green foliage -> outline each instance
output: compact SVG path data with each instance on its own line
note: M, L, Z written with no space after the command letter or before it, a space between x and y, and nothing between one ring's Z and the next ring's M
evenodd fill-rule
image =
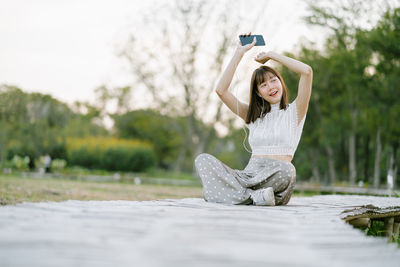
M67 160L67 152L66 143L64 142L56 142L49 144L49 146L47 148L47 153L52 157L50 158L61 159Z
M99 108L84 102L75 102L72 106L72 110L75 112L71 115L70 119L63 129L62 131L64 136L69 137L78 137L101 136L108 136L109 134L107 130L101 125L100 120L103 111Z
M400 29L400 7L393 10L387 10L384 14L376 27L369 31L359 31L358 36L361 46L372 52L370 68L373 73L371 80L374 94L378 102L383 103L379 106L378 114L387 114L381 118L381 123L385 129L383 136L384 140L397 148L399 146L400 126L398 123L393 123L398 117L400 113L400 106L397 104L400 97L400 90L397 89L400 82Z
M53 158L57 158L67 160L67 154L66 145L64 142L60 142L56 140L49 140L49 137L46 141L46 136L42 139L43 143L39 144L33 144L27 137L22 139L27 141L23 143L19 141L10 142L7 150L6 159L11 159L15 156L18 155L22 156L26 156L30 158L30 166L29 164L30 169L37 167L35 163L35 159L39 158L43 155L47 153Z
M147 170L145 174L142 174L143 177L159 178L187 180L197 180L198 178L195 174L191 173L180 172L170 171L164 169L156 168L152 168L148 170Z
M321 182L347 184L349 171L349 136L353 132L356 136L357 179L372 185L373 165L376 155L376 136L378 127L382 130L382 159L378 170L382 180L386 177L390 153L394 153L395 165L399 167L400 151L399 147L400 125L396 122L400 115L400 91L397 86L400 82L400 8L388 9L377 23L363 30L353 19L355 14L370 4L364 1L349 1L341 4L358 2L343 8L326 8L312 0L311 14L307 20L310 24L324 27L331 32L322 51L309 43L301 44L295 52L286 54L312 66L314 73L312 94L302 138L293 162L296 167L299 180L306 180L313 176L315 171L320 172ZM242 170L251 155L243 148L244 133L242 129L234 129L234 120L226 122L230 127L228 136L218 137L213 125L206 125L196 115L184 117L163 115L159 111L147 110L128 111L128 87L120 88L111 96L105 87L98 88L104 98L96 106L78 102L71 107L47 95L35 93L26 93L14 86L1 85L0 90L0 164L7 167L14 157L29 157L29 167L33 169L38 158L48 152L53 159L69 160L68 164L90 168L103 168L109 170L141 170L155 165L163 169L172 169L182 157L181 169L187 172L192 171L194 157L201 152L211 153L232 168ZM101 120L105 115L105 103L110 97L120 103L117 114L113 114L115 134L120 140L92 139L88 137L110 136L114 132L104 129ZM297 94L299 78L297 74L285 68L280 68L290 92L290 102ZM330 181L328 159L334 158L334 167L338 181ZM121 139L142 140L134 144L121 143ZM202 90L190 90L200 95ZM185 144L186 150L181 149Z
M382 221L373 220L371 221L371 225L369 228L365 228L365 233L369 236L374 236L381 237L385 235L385 233L384 222ZM399 235L397 238L397 242L399 249L400 247L400 232ZM390 242L394 242L395 240L394 236L393 236L390 238Z
M55 158L51 160L51 169L54 173L54 171L58 172L64 170L64 169L67 165L67 161L65 159L61 159ZM38 158L40 159L38 159L36 160L35 165L37 168L44 169L45 167L45 163L44 165L45 159L44 155Z
M159 166L163 168L172 168L173 165L178 155L179 148L183 143L180 133L182 125L180 123L178 119L165 116L151 110L136 110L138 111L133 111L120 115L114 115L115 127L118 136L122 138L139 139L147 141L153 144L153 147L159 161Z
M67 159L67 152L65 138L67 136L81 136L107 134L106 130L94 122L99 113L95 108L89 105L76 103L74 107L85 109L85 113L75 113L65 104L51 97L51 96L38 93L26 93L17 87L5 85L0 85L0 162L11 159L15 156L28 156L30 160L29 167L32 169L36 168L35 163L39 157L45 154L49 154L52 158Z
M112 147L107 149L104 153L103 160L103 167L108 170L113 171L143 171L150 167L154 166L156 158L154 153L150 149L146 148L133 148L135 149L124 147Z
M210 144L209 149L210 153L214 155L225 164L234 169L244 169L248 162L251 154L244 149L243 143L245 138L245 134L242 129L238 129L230 128L230 134L221 139L214 139L214 142ZM247 149L251 149L250 148L247 137L245 143Z
M66 158L66 152L61 133L62 128L66 125L70 117L71 112L67 105L58 101L50 96L37 93L25 93L17 87L2 85L0 88L0 124L1 128L0 135L0 161L13 158L16 155L30 157L30 168L34 169L34 159L39 157L44 154L50 153L52 157Z
M322 51L314 48L312 44L304 43L297 54L287 54L312 66L314 72L313 89L302 138L294 159L294 164L298 170L298 175L309 177L314 175L315 168L320 171L321 178L325 181L329 180L329 167L327 159L333 158L337 179L347 182L349 173L349 136L354 133L356 137L357 180L371 182L376 154L376 137L378 126L382 131L382 142L383 146L381 163L379 167L380 177L385 178L388 170L387 160L393 151L395 159L395 165L399 165L400 154L398 149L399 145L400 128L398 123L394 123L400 115L400 108L396 100L400 98L400 92L398 88L400 73L400 34L399 29L400 13L399 9L388 9L382 16L378 23L367 30L363 29L354 20L355 15L366 10L368 5L361 1L350 1L346 7L346 3L314 2L309 1L312 14L305 19L309 24L321 26L331 32ZM291 94L292 101L299 81L298 75L283 67L281 71Z
M21 157L17 155L13 155L15 156L11 159L11 164L10 164L12 168L17 170L20 171L26 171L29 169L29 165L30 161L29 157L25 156L26 157Z
M385 231L384 228L384 223L385 222L381 221L372 220L371 223L371 227L365 229L366 234L372 236L383 236Z
M67 163L67 161L62 159L54 159L51 164L51 169L54 171L58 171L62 170L66 167Z
M69 165L83 166L92 169L102 169L102 154L100 150L101 149L92 149L85 147L81 147L77 149L73 149L69 150L69 154L68 159Z
M68 159L69 165L73 165L85 167L91 169L102 169L112 171L143 171L154 166L156 162L156 156L151 146L147 143L135 140L127 140L112 138L84 138L80 139L75 138L71 139L68 139Z

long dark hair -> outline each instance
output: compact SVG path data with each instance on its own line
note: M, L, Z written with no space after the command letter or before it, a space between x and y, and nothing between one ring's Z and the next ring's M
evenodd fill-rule
M280 109L286 109L288 105L288 91L285 83L280 73L272 68L264 65L255 70L252 75L250 87L250 96L249 107L248 112L246 118L246 123L248 124L255 121L260 117L264 117L267 113L271 111L271 106L269 102L265 100L261 97L257 95L258 89L258 85L264 82L266 73L269 72L271 73L279 79L282 85L283 92L280 104Z

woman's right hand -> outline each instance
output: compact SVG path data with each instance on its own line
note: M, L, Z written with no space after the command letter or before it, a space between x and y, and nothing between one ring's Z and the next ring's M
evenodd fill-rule
M238 41L236 51L242 54L246 53L249 50L256 44L256 37L254 37L254 39L252 43L248 44L243 46L240 41L240 40ZM251 32L247 34L242 34L239 36L246 36L251 35Z

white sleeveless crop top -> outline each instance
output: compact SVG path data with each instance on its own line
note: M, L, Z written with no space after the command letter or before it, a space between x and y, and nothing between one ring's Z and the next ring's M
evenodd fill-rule
M278 103L271 105L271 111L266 114L264 118L259 118L255 121L246 125L249 129L249 135L248 140L252 151L252 155L292 155L293 157L299 143L305 121L306 115L298 125L298 120L296 104L296 100L294 100L287 108L286 110L280 108L280 103Z

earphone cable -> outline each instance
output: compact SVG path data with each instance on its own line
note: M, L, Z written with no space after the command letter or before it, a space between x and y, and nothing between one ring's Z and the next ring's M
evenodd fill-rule
M243 126L241 126L245 133L245 136L243 140L242 144L246 151L251 154L253 152L249 150L248 150L245 143L246 142L246 138L248 138L248 136L247 132L245 128L245 126L241 125ZM239 106L238 91L238 85L236 85L235 92L236 99L237 105L237 110L236 108L237 114L240 114L239 110ZM235 77L237 81L238 79L237 74L235 71Z

